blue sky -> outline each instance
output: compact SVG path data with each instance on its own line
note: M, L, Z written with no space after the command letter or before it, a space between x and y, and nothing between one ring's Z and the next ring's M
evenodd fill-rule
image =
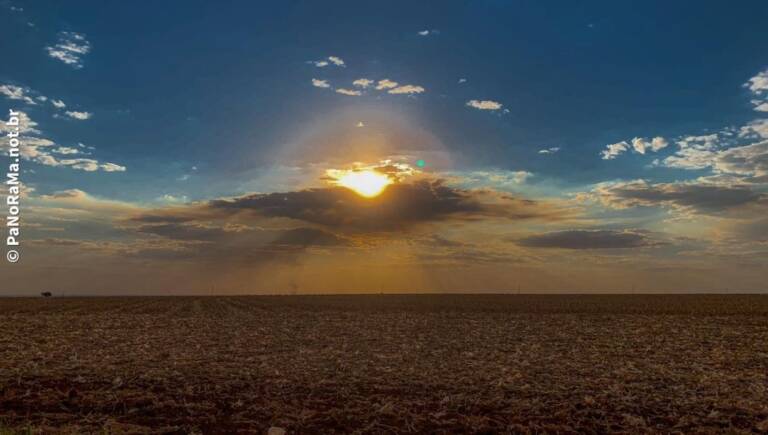
M650 231L713 242L704 227L723 235L722 225L751 224L758 218L718 209L716 226L711 207L682 197L681 189L746 189L758 199L747 208L762 206L765 193L762 162L768 99L762 74L768 71L767 2L753 1L731 6L718 2L584 2L554 5L537 2L474 1L430 3L424 2L244 2L229 4L167 2L142 8L127 2L80 2L76 3L3 1L0 8L0 34L6 59L0 66L0 109L23 110L36 125L30 137L51 141L28 156L23 179L41 202L62 192L80 192L92 201L108 201L142 209L178 206L256 193L287 192L327 186L321 175L325 169L393 160L412 167L420 157L428 163L423 173L462 189L488 188L534 200L581 201L579 218L555 227L533 222L515 240L568 231ZM702 218L683 232L676 213ZM71 234L74 239L88 239L93 228ZM520 242L515 249L535 249L536 243ZM32 233L33 240L48 240L50 235ZM638 254L624 250L621 254L634 259ZM135 238L113 234L106 239Z

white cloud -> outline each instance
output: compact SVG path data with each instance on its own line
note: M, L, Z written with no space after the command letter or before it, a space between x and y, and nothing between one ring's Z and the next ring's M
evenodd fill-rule
M768 181L768 141L764 141L747 145L723 148L733 142L725 141L717 134L697 136L687 136L678 141L679 150L673 155L668 157L662 161L664 166L682 169L695 170L711 168L715 174L722 175L748 176L758 178L763 182ZM754 122L743 128L756 129L757 133L750 133L745 137L756 137L764 139L768 136L762 137L758 134L762 128L768 128L768 123Z
M743 86L748 88L756 98L756 99L751 100L755 111L764 112L768 112L768 68L748 80Z
M359 87L363 88L367 88L376 82L373 80L368 79L364 78L361 78L354 81L353 80L353 85Z
M667 167L671 167L681 169L703 169L712 165L717 153L711 150L695 148L681 148L673 155L666 158L662 161L663 165Z
M79 120L86 120L91 118L93 114L89 112L71 111L66 111L65 113L68 117Z
M312 84L314 87L323 88L328 88L331 86L330 85L327 80L322 80L313 78L312 80Z
M398 83L390 80L388 79L382 79L384 80L379 80L377 85L376 88L377 90L381 90L394 88L398 86Z
M537 152L540 154L552 154L557 153L560 149L560 147L549 147L551 148L542 149Z
M317 67L323 68L332 64L336 66L342 67L346 67L344 60L337 56L330 56L324 59L313 61L307 62L310 63Z
M730 148L719 153L716 157L713 164L714 169L719 173L735 174L745 176L749 176L757 178L756 182L768 182L768 141L764 141L757 143L745 146Z
M335 89L337 93L349 96L360 96L361 92L356 90L352 90L343 88L342 88Z
M74 148L61 146L52 151L59 154L69 155L70 154L79 154L80 152L81 151L76 148Z
M458 80L458 84L462 84L467 82L467 79L465 78L459 78Z
M650 140L644 138L636 137L632 139L632 146L635 151L641 154L645 154L646 151L649 150L653 152L656 152L666 147L668 144L667 140L662 137L657 136Z
M466 104L467 106L475 108L481 110L499 110L504 106L500 103L495 101L489 100L469 100Z
M440 33L439 30L435 29L429 30L431 29L426 29L417 32L418 35L423 36L437 35Z
M615 159L619 155L629 149L630 145L625 141L621 141L616 143L607 145L605 150L601 151L602 159L607 160Z
M430 33L430 31L428 30L425 30L417 32L419 35L424 36L428 36Z
M57 109L62 109L66 107L66 105L62 100L56 99L49 99L47 96L43 95L36 91L27 87L8 84L2 84L0 87L0 94L11 100L23 101L25 103L31 105L38 105L38 102L45 102L50 101L53 106Z
M23 101L28 104L33 105L37 104L33 98L29 95L31 91L29 88L6 84L0 86L0 94L4 95L7 98L13 100Z
M706 135L692 135L683 137L678 140L677 144L681 149L690 148L701 150L711 150L716 148L719 146L720 136L716 133Z
M662 137L658 136L651 139L636 137L629 142L627 141L623 141L607 145L605 150L601 151L602 160L610 160L614 159L621 154L631 149L640 154L644 154L649 151L652 152L656 152L668 146L668 141Z
M753 105L755 106L753 110L763 112L768 112L768 101L752 100Z
M421 86L407 85L396 87L389 90L388 93L393 94L409 94L409 95L422 93L426 90Z
M58 36L58 40L55 45L46 47L49 56L77 69L82 68L82 57L88 53L91 49L90 42L86 39L84 34L73 32L60 32Z
M76 154L78 150L74 148L59 146L51 140L42 136L42 132L36 128L38 124L25 113L21 112L19 116L19 127L20 155L22 159L34 162L45 166L62 167L68 167L89 172L100 170L107 172L125 171L126 167L112 163L102 163L94 159L60 159L53 154L67 155ZM0 121L0 134L6 134L12 127L8 126L5 121ZM9 144L6 140L0 143L0 148L6 152Z
M19 112L18 116L19 120L18 126L14 127L19 129L19 135L32 134L38 134L41 132L36 128L38 124L34 121L24 112ZM11 127L9 127L4 120L0 119L0 132L9 132Z
M108 172L124 172L126 171L126 167L124 166L109 162L108 162L101 164L100 167L103 171Z
M768 68L748 80L743 86L748 88L752 93L756 94L760 94L764 92L768 91Z
M748 124L740 128L739 133L739 137L756 138L768 138L768 119L760 119L751 122Z
M161 202L177 203L181 203L188 202L188 197L185 195L180 196L176 196L168 194L166 194L156 199Z

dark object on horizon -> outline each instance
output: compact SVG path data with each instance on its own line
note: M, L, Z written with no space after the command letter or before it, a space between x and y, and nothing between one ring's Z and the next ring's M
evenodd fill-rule
M41 292L41 296L45 297L48 298L46 297L51 297L52 295L52 293L48 291L44 291L46 292Z

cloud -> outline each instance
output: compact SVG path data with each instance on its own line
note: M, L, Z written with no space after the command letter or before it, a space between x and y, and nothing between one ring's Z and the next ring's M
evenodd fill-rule
M387 93L394 94L408 94L410 95L422 93L426 90L421 86L407 85L403 85L390 89Z
M68 147L59 146L53 141L44 137L42 132L36 128L38 124L34 121L24 112L20 112L19 118L20 148L20 155L23 159L47 166L58 167L67 167L88 172L92 172L100 170L106 172L121 172L127 169L123 166L110 162L102 163L97 160L81 158L77 159L61 158L60 155L72 155L76 149ZM5 121L0 121L0 134L5 134L12 128L6 125ZM0 149L7 150L9 144L4 140L0 145Z
M62 109L66 107L66 104L61 100L52 99L51 102L51 104L55 107L59 109Z
M668 146L668 141L662 137L658 136L651 139L636 137L631 140L631 142L623 141L607 145L605 150L601 151L602 160L611 160L631 149L640 154L645 154L647 151L656 152Z
M125 172L126 167L112 163L100 163L98 160L83 158L71 159L51 160L47 165L54 166L66 166L85 171L90 172L101 170L105 172Z
M359 96L363 94L360 91L356 90L352 90L343 88L339 88L335 90L337 93L349 96Z
M31 105L35 105L37 104L30 94L30 89L23 87L8 84L0 85L0 94L4 95L7 98L12 100L23 101L27 104Z
M625 141L619 142L607 145L605 150L601 151L602 159L607 160L615 159L619 155L629 149L630 145Z
M746 181L765 183L768 182L768 141L764 141L757 143L740 147L736 147L725 150L717 154L714 158L711 164L717 173L722 173L733 174L750 177Z
M327 80L323 80L312 78L312 84L314 87L323 88L330 88L330 84Z
M649 150L653 152L656 152L666 147L668 144L667 140L662 137L657 136L650 140L650 141L644 138L636 137L632 139L632 146L635 151L641 154L645 154L646 150Z
M66 111L65 114L69 117L73 119L80 120L86 120L91 118L93 114L91 112L71 111Z
M325 59L314 61L309 61L317 67L324 67L328 66L332 64L336 66L342 67L346 67L344 60L339 57L335 56L330 56Z
M757 111L764 112L768 112L768 101L752 100L751 101L754 106L754 110Z
M714 158L717 154L715 150L720 147L721 138L719 134L715 133L710 135L686 136L681 138L677 141L678 149L675 154L664 159L662 163L664 166L682 169L702 169L711 166Z
M439 30L434 29L430 30L431 29L426 29L424 30L419 31L416 33L420 36L424 36L437 35L440 33Z
M377 86L376 85L376 90L382 90L394 88L398 86L398 83L390 80L388 79L382 79L384 80L379 80Z
M526 171L488 170L482 170L478 171L467 171L453 172L449 173L449 181L453 184L474 188L483 187L491 187L497 189L504 189L512 187L519 187L519 185L525 183L527 179L533 176L533 173Z
M740 128L739 132L739 136L745 138L768 138L768 119L759 119L751 122L744 126Z
M99 165L100 169L106 172L124 172L126 171L126 167L124 166L108 162Z
M720 214L734 209L765 203L766 195L752 190L749 186L744 185L722 184L700 181L665 183L650 183L644 180L634 180L636 181L603 183L599 185L593 192L598 200L608 207L621 209L641 206L650 207L659 206L672 207L685 212L714 215Z
M545 204L534 201L517 199L505 194L455 188L436 180L419 180L412 183L397 183L390 186L379 196L373 200L359 196L351 190L341 187L317 188L291 192L248 195L236 198L210 201L202 210L225 216L242 215L249 212L261 218L286 218L345 231L399 231L416 225L449 220L471 220L483 217L493 217L505 219L537 219L550 220L562 218L563 212Z
M500 110L503 106L502 104L495 101L489 100L468 100L466 105L473 108L481 110Z
M542 149L537 152L540 154L554 154L560 151L560 147L549 147L551 148Z
M52 151L58 154L65 154L63 155L72 154L78 154L82 151L76 148L66 147L60 146Z
M744 85L746 87L753 93L760 94L768 91L768 68L748 80Z
M275 246L298 246L302 247L317 246L346 246L350 244L348 240L330 232L313 228L294 228L282 232L271 244Z
M368 79L364 78L361 78L354 81L353 80L353 85L359 87L364 88L364 89L375 83L375 81L373 80Z
M465 78L459 78L458 80L458 84L462 84L467 82L467 79Z
M649 238L647 232L635 230L564 230L533 235L517 240L517 244L527 247L542 248L581 249L621 249L647 247L661 244Z
M705 136L689 136L677 142L680 148L674 155L668 157L662 161L663 166L693 170L711 168L715 174L727 174L745 177L742 181L747 182L768 182L768 141L763 141L752 144L722 149L718 135L714 134Z
M716 148L719 146L720 136L716 133L706 135L694 135L686 136L678 140L677 143L680 148L693 148L703 150L711 150Z
M82 57L89 53L91 49L90 43L82 33L70 32L60 32L58 36L58 40L55 45L46 47L49 56L77 69L82 68Z
M749 89L755 98L751 100L755 111L764 112L768 112L768 68L748 80L743 86Z

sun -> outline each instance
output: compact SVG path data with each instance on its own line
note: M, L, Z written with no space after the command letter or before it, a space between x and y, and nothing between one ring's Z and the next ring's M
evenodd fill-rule
M360 195L367 198L372 198L382 193L387 186L393 183L392 179L385 174L372 170L353 170L345 173L336 178L335 184L351 189Z

